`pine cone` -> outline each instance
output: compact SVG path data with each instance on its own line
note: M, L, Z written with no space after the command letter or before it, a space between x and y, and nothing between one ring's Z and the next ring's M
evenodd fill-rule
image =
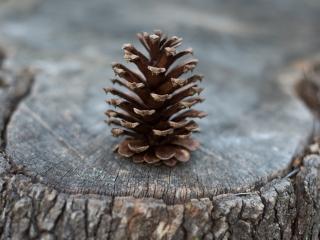
M135 64L140 72L136 72L119 63L111 64L114 71L119 78L111 80L129 91L123 92L114 88L106 88L105 92L120 97L106 101L111 105L120 109L121 111L109 110L105 113L109 118L107 123L119 126L111 130L113 136L127 136L116 148L117 152L122 156L133 159L134 163L163 164L173 167L179 162L187 162L190 158L190 151L196 150L199 146L199 142L191 138L191 133L199 130L198 125L192 119L207 116L204 112L191 109L192 106L204 100L198 96L203 89L198 87L198 82L204 77L200 75L194 75L184 79L179 77L183 74L193 70L198 62L195 58L176 65L177 59L193 53L191 48L178 52L176 50L183 40L175 36L168 38L160 31L154 31L154 34L142 33L137 34L139 40L148 52L148 58L131 44L123 44L124 59Z
M299 81L295 87L296 87L296 91L298 95L306 105L319 120L320 118L320 62L318 62L311 66L310 66L304 74L303 78Z

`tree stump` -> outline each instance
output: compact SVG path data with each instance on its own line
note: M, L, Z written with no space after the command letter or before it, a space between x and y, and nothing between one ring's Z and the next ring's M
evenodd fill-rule
M310 136L315 137L314 121L310 112L294 94L294 84L301 79L304 59L314 57L320 46L319 36L320 4L316 1L281 3L277 1L247 3L243 0L231 3L203 1L202 5L184 1L168 2L133 1L109 2L98 0L42 1L38 0L20 1L0 2L0 41L11 56L0 72L0 145L0 239L318 239L320 229L319 193L320 181L320 161L318 144L312 144ZM202 85L205 89L206 102L200 107L210 115L199 122L203 131L196 136L203 145L193 154L191 161L173 168L138 165L113 153L112 148L118 142L110 134L110 128L104 122L105 96L101 88L110 85L109 78L114 77L109 63L122 57L121 44L132 41L135 32L160 28L183 37L185 44L193 46L196 57L200 59L199 71L206 75ZM19 70L22 66L31 66L26 70Z

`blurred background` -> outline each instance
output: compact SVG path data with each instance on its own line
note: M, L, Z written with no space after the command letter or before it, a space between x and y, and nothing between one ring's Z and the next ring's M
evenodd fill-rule
M132 41L136 44L135 33L142 31L151 31L155 29L162 29L170 35L184 36L185 46L191 45L195 49L195 53L201 57L201 70L206 69L207 65L225 66L229 70L254 72L259 71L263 62L268 61L275 65L281 55L287 59L313 52L319 45L319 1L315 0L253 1L248 0L234 1L213 1L205 0L198 2L189 0L157 1L137 0L133 1L83 0L58 0L54 1L46 0L0 0L0 43L12 48L12 53L19 54L19 59L30 65L30 57L37 61L43 59L43 55L55 57L70 55L87 57L91 57L95 60L111 61L120 60L121 55L119 50L124 42Z
M207 88L207 92L212 96L212 101L220 101L214 97L217 89L228 92L238 87L239 79L245 79L248 83L249 92L251 79L257 80L269 77L291 61L316 54L320 47L320 2L316 0L253 1L249 0L234 1L210 0L205 0L198 2L187 0L163 1L131 0L116 1L100 0L23 0L0 0L0 45L4 46L15 61L23 65L30 65L43 70L48 74L56 74L60 71L103 71L95 78L99 79L95 88L104 86L113 75L109 64L114 61L121 61L122 55L121 47L123 43L131 42L138 46L135 34L142 31L150 32L154 29L161 29L169 35L176 35L184 38L184 47L194 47L195 57L201 59L197 71L203 73L206 77L206 83L215 81L214 88ZM237 99L237 93L233 92L233 98ZM223 110L217 106L218 113Z
M142 49L135 35L142 31L150 32L155 29L161 29L169 35L176 35L184 39L183 48L192 47L196 58L200 60L195 72L204 74L204 96L208 99L201 107L210 112L212 116L220 116L229 128L233 129L239 122L239 116L253 112L267 100L269 105L263 110L273 112L272 101L277 101L279 85L276 78L289 64L302 58L317 55L320 48L320 2L316 0L282 0L259 1L243 0L238 1L208 0L199 1L183 0L168 1L130 0L117 1L99 0L0 0L0 46L5 47L11 58L16 64L34 67L50 78L40 79L34 88L40 95L47 96L52 95L52 101L64 101L65 111L69 112L68 103L75 105L79 111L77 119L81 120L83 115L88 114L85 128L96 134L105 130L103 111L107 108L104 102L106 97L101 89L109 85L114 74L110 66L113 61L123 62L122 44L129 42ZM210 118L210 127L208 119L204 119L202 125L221 132L219 117ZM60 99L61 89L69 87L70 99ZM75 102L71 99L82 93L87 95L86 101ZM246 124L251 120L246 118Z

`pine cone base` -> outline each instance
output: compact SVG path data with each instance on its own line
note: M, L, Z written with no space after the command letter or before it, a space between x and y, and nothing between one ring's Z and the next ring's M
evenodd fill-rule
M143 163L159 165L162 163L165 165L172 167L176 165L179 162L186 162L190 160L190 151L194 151L200 146L199 142L191 138L183 139L177 139L171 142L165 144L154 146L149 146L147 141L134 139L135 138L125 138L118 146L116 150L122 156L130 158L132 157L133 162L138 163Z

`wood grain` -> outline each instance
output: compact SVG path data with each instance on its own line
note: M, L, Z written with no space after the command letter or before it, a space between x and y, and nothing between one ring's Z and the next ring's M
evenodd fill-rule
M262 30L260 24L246 21L226 10L220 20L222 25L229 24L239 30L234 32L206 29L194 34L197 29L187 23L178 23L172 19L172 28L168 32L175 32L186 39L185 47L191 45L200 61L199 70L206 76L202 86L206 89L204 94L207 100L201 107L209 114L208 118L200 122L203 132L197 137L202 143L202 148L193 155L191 162L172 169L137 165L119 158L111 152L116 140L111 137L110 130L104 123L103 113L107 108L102 87L110 84L109 78L114 77L109 66L111 61L122 57L121 44L131 40L137 42L128 21L111 14L105 14L106 19L113 18L130 31L119 37L115 29L104 30L98 18L103 13L109 13L108 5L96 1L92 11L98 11L95 15L97 19L87 17L88 12L81 11L86 5L78 6L77 16L61 14L61 20L52 23L49 33L43 32L41 42L36 36L26 43L34 47L38 44L49 41L52 34L59 34L57 41L51 41L50 46L56 57L52 55L47 47L38 45L37 52L42 53L43 57L38 66L43 72L35 82L32 92L15 113L8 127L7 151L14 159L16 163L24 165L30 173L41 177L43 182L60 190L77 193L99 193L116 196L131 195L138 197L146 196L164 199L169 202L182 202L191 198L210 197L225 193L249 190L268 181L286 170L300 142L304 140L311 130L311 117L296 98L283 92L276 73L287 64L285 59L288 54L293 54L294 43L289 42L290 34L280 32L278 28ZM57 5L45 2L40 13L28 16L29 21L23 23L26 29L33 27L34 20L53 18ZM146 21L150 24L144 28L153 28L152 19L156 13L152 4L143 18L134 15L134 22L138 24ZM310 50L309 42L305 41L295 52ZM71 32L63 29L63 22L70 22ZM38 22L37 31L43 31L47 24ZM80 39L90 33L84 42L76 40L74 34L78 34ZM65 53L65 48L69 50L78 47L75 53ZM272 43L274 34L279 34L278 42ZM269 39L272 44L259 41L262 37ZM198 16L200 10L193 12L190 8L190 15ZM169 3L164 3L160 9L166 11ZM109 49L104 55L100 49ZM221 44L228 44L228 40L234 42L221 47ZM129 1L126 7L134 7ZM178 30L180 24L186 27ZM46 12L51 6L52 12ZM92 30L93 23L98 23ZM117 36L112 40L109 36Z

